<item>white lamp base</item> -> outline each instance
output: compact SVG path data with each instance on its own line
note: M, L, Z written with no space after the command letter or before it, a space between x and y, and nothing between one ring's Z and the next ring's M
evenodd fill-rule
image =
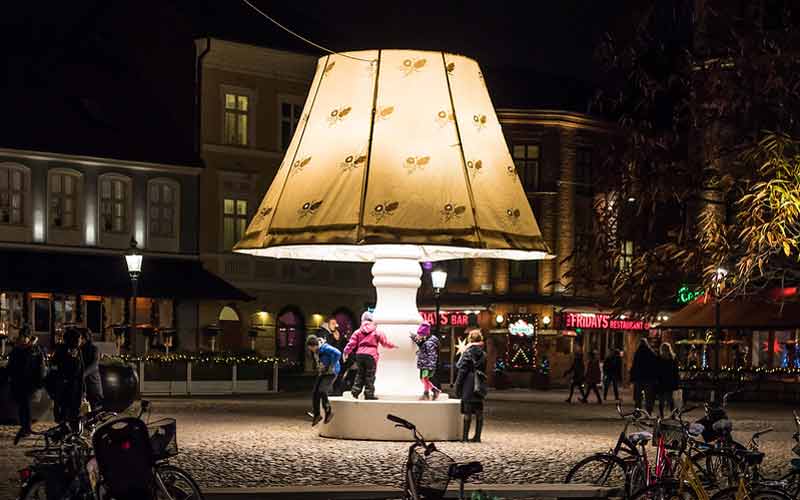
M460 400L442 399L436 401L400 400L381 399L377 400L357 400L350 397L330 397L334 417L329 424L320 424L319 436L340 439L390 441L412 441L413 437L411 432L403 428L396 428L394 423L387 420L387 415L392 414L408 420L415 425L427 441L456 441L461 439L463 422L460 412Z

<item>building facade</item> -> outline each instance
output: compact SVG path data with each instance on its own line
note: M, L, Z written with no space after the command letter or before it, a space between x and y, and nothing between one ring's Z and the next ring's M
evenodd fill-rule
M240 238L274 177L297 124L316 66L317 57L209 38L196 40L197 54L201 75L201 121L202 155L206 167L200 177L201 202L200 211L200 253L207 268L255 298L250 301L222 301L202 307L201 324L219 324L222 346L234 350L249 347L254 338L257 351L266 355L276 355L294 362L305 362L304 335L313 332L327 315L335 315L346 334L357 327L356 320L368 302L375 299L368 265L268 259L233 253L231 249Z

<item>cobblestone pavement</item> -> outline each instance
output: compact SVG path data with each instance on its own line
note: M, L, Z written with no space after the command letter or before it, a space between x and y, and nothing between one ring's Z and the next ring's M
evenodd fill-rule
M203 487L238 487L319 484L365 484L396 485L400 483L401 466L405 458L406 444L332 440L317 437L305 416L308 404L306 397L281 395L277 397L208 399L162 399L154 401L154 417L171 416L177 418L180 454L174 461L189 470ZM563 401L564 393L505 392L492 394L488 403L484 442L479 444L443 443L440 448L457 460L480 460L486 467L480 481L495 483L532 482L554 482L562 480L570 465L589 453L606 449L613 445L622 425L612 404L567 405ZM752 432L771 425L777 431L762 438L763 450L767 452L767 468L776 471L783 470L791 454L793 425L790 406L768 407L740 404L730 410L738 437L746 440ZM33 447L33 440L14 448L11 442L15 429L0 426L0 499L13 498L15 471L26 463L23 452Z

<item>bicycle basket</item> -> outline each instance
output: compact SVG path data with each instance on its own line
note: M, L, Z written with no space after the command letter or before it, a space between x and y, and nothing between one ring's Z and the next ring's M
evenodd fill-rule
M653 446L658 446L661 439L663 438L665 448L673 450L680 450L684 448L686 443L686 432L682 423L676 420L659 420L656 426L653 435Z
M178 455L176 419L170 418L164 418L151 423L147 427L153 452L153 458L157 460L166 459Z
M426 456L424 449L417 448L415 453L412 457L412 473L420 498L424 500L438 500L444 498L445 493L450 480L449 469L451 464L455 462L449 456L442 452L437 450Z

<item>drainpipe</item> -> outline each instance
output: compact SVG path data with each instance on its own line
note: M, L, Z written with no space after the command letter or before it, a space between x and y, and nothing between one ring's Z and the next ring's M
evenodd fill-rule
M196 61L195 88L195 111L196 115L195 126L195 150L198 155L201 153L202 141L202 63L205 56L210 52L211 46L211 41L210 37L206 37L206 44L204 50L197 56Z

